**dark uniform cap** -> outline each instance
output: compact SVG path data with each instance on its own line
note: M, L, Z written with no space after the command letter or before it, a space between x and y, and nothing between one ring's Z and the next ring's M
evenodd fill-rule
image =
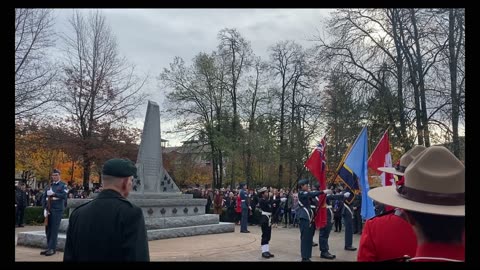
M107 160L103 166L102 173L102 174L117 177L127 177L132 176L137 177L136 172L137 174L137 169L134 163L128 159L122 159L114 158L114 159Z
M302 179L298 181L298 185L302 185L309 184L309 180L307 179Z
M257 191L258 194L259 192L259 194L264 192L268 190L267 189L266 187L263 187Z
M239 184L240 188L242 188L247 184L244 182L242 182Z
M318 182L316 182L312 185L318 190L320 186Z
M52 174L60 174L60 171L57 169L53 169Z

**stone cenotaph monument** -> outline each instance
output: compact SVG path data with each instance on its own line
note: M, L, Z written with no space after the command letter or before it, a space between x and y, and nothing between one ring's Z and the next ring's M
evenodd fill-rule
M132 203L142 208L147 229L148 240L153 240L207 234L234 232L235 223L219 222L218 214L205 214L206 199L193 199L193 194L182 194L173 180L164 168L162 162L162 156L160 130L160 119L159 104L149 100L137 161L137 177L134 181L133 189L128 198ZM46 239L45 230L41 231L19 232L17 239L17 245L33 246L46 249ZM62 219L58 236L57 249L63 251L65 243L69 219ZM75 208L91 200L92 199L69 199L67 203L70 213Z

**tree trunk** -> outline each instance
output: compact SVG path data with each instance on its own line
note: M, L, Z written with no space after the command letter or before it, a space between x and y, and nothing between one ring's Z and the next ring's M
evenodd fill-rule
M423 62L421 53L420 48L418 31L415 13L414 9L410 9L411 17L414 33L414 41L416 49L416 54L415 52L416 59L415 64L418 77L418 91L420 99L420 114L421 126L423 133L422 139L424 142L426 147L430 146L429 134L428 123L428 118L426 104L423 69ZM420 143L420 133L419 135L419 145Z
M223 156L220 150L218 150L219 154L218 163L220 165L216 167L218 167L217 178L218 181L220 186L224 185L223 184Z
M277 183L278 187L279 187L283 178L283 167L284 155L285 143L284 136L285 108L285 96L286 88L285 83L282 83L282 93L281 100L280 131L280 147L279 151L280 155L278 173L278 179ZM283 75L283 82L285 78Z
M399 114L400 130L398 133L395 123L392 123L397 136L400 140L403 148L406 152L409 148L409 144L406 139L407 138L406 127L405 113L404 109L403 86L403 64L402 45L400 37L397 31L402 31L401 25L401 20L398 9L391 9L392 17L392 27L397 59L396 63L397 75L397 103L399 110Z
M83 156L83 182L84 190L88 190L89 186L90 179L89 179L91 171L91 162L89 158L87 153L84 153Z
M456 157L460 159L460 146L458 133L459 113L460 102L458 93L457 92L457 74L458 54L455 52L456 46L461 46L460 44L456 45L457 43L455 37L455 23L457 18L455 9L451 8L449 11L449 33L448 37L449 43L449 57L450 79L451 88L452 110L452 116L453 148L453 152ZM460 36L462 31L460 30ZM461 41L461 38L458 40Z
M402 40L402 49L406 57L406 61L409 69L410 77L411 82L414 94L414 100L416 127L418 139L418 145L424 145L424 141L421 110L420 103L420 95L418 86L417 69L418 67L412 54L409 49L409 45L408 45L403 32L403 28L400 24L401 27L400 32ZM409 148L404 149L405 151L409 150L410 146Z

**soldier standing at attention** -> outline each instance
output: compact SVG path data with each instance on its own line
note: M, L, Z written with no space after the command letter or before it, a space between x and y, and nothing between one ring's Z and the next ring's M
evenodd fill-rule
M308 185L309 181L307 179L303 179L298 182L299 188L299 207L297 217L299 220L299 224L301 236L301 250L302 262L310 262L311 254L312 251L313 235L315 228L313 217L314 215L312 210L310 206L310 198L317 196L321 194L332 194L332 190L328 189L321 191L308 191Z
M65 206L65 201L67 198L67 187L65 183L60 180L60 170L54 169L51 174L52 180L51 184L45 189L46 191L43 195L42 200L42 204L44 211L44 215L46 218L48 214L48 224L46 229L47 243L48 248L40 253L41 255L50 256L54 255L56 253L56 249L58 236L58 232L60 224L63 214ZM48 207L48 201L50 198L50 207Z
M320 249L320 257L326 259L334 259L337 257L334 255L329 253L329 248L328 241L329 235L333 225L333 213L332 209L331 202L337 200L342 200L350 196L349 192L344 193L336 195L330 194L326 196L326 200L327 216L327 222L325 226L320 229L319 237ZM314 184L316 188L319 189L319 185L318 182ZM318 202L318 197L316 197L316 198Z
M259 206L261 210L261 217L260 221L262 233L261 243L262 253L262 257L267 258L274 257L274 255L269 252L269 242L271 238L271 233L272 205L272 201L269 197L267 192L267 188L264 187L257 191L261 198L259 202Z
M248 215L250 209L251 211L251 208L248 203L248 195L246 189L247 187L245 183L240 183L240 190L241 212L241 228L240 232L243 233L250 233L247 228L248 224Z

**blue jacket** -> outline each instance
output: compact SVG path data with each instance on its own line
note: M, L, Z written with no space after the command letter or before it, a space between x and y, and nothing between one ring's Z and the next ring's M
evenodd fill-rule
M65 183L61 181L58 181L58 183L51 183L51 185L46 187L45 189L42 198L42 205L44 209L47 209L47 201L48 197L47 195L47 191L51 188L54 193L53 197L58 199L52 199L51 202L51 206L50 210L53 211L63 211L65 208L65 202L67 198L67 187Z
M242 209L244 209L248 208L248 195L246 191L242 189L241 189L240 193L241 205Z
M312 220L313 218L313 212L310 206L311 204L311 198L312 198L324 193L321 191L310 191L312 192L304 191L300 191L298 196L299 198L299 208L296 212L296 214L297 218L302 219Z

